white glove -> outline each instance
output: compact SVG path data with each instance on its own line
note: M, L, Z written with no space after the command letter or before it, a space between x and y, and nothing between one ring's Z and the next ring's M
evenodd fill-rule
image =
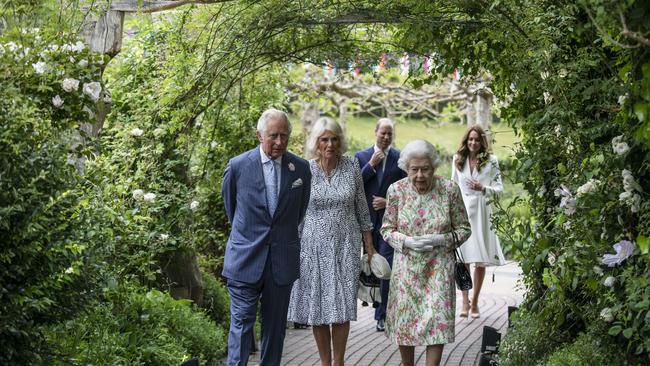
M413 251L420 252L432 251L433 250L433 246L426 244L423 242L412 237L406 237L403 245Z
M445 239L443 234L428 234L430 235L426 235L415 237L413 238L425 245L431 246L432 247L436 247L443 246L445 243Z

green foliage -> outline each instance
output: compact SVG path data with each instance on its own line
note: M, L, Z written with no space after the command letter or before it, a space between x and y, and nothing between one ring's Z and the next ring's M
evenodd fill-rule
M2 250L0 256L0 347L0 364L37 364L48 348L42 343L41 328L45 325L71 317L92 297L92 271L85 268L96 261L91 244L84 240L88 227L82 226L80 217L82 193L81 182L73 162L85 154L78 141L81 137L75 129L90 119L84 108L94 107L94 96L85 89L90 83L100 80L98 70L102 58L90 54L76 39L58 36L50 30L8 27L0 35L0 111L0 216L0 239ZM79 84L74 90L65 91L64 78L76 79ZM70 296L71 291L82 296Z
M558 333L556 328L549 326L546 320L535 314L530 312L525 309L520 309L512 314L512 325L503 339L499 348L499 364L503 366L536 365L542 365L546 354L552 352L570 339L565 333Z
M503 339L499 351L499 361L502 366L519 365L558 366L604 366L624 363L627 357L625 350L619 348L601 337L607 330L604 324L594 324L585 332L578 335L575 339L571 340L567 333L556 333L555 329L546 324L546 319L535 313L524 310L514 313L512 320L513 324Z
M106 299L76 319L62 323L50 329L48 335L51 341L57 344L57 358L49 361L55 365L167 365L174 366L190 358L198 357L202 364L214 365L225 355L226 343L226 333L222 327L218 327L204 314L194 309L189 300L174 300L167 294L133 285L124 285L106 292Z
M214 275L206 272L202 274L204 289L203 304L202 306L213 321L225 329L229 329L230 319L230 311L229 307L230 301L229 293L223 284L216 279Z

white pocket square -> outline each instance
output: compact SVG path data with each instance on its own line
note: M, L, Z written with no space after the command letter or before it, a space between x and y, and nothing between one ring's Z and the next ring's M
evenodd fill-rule
M294 182L293 181L291 187L292 189L297 187L302 186L303 182L301 178L296 179Z

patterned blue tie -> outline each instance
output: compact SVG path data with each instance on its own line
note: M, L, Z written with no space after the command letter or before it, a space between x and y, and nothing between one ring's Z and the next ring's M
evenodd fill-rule
M269 211L272 217L277 207L278 195L278 172L276 166L276 162L272 160L269 160L271 172L269 192L270 194L268 199L269 201Z

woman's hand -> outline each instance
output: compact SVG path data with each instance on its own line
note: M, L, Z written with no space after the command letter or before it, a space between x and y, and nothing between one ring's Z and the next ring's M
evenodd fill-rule
M413 237L406 237L404 242L404 246L415 252L426 252L431 251L433 250L433 246Z
M370 264L372 259L373 255L376 254L376 250L375 250L371 231L366 231L362 233L364 245L365 247L368 259L368 264Z
M445 238L443 234L429 234L427 235L426 235L414 237L415 240L417 240L425 245L431 246L432 248L435 247L443 246L446 242Z
M467 181L467 185L470 189L483 192L484 187L479 180L472 179Z

